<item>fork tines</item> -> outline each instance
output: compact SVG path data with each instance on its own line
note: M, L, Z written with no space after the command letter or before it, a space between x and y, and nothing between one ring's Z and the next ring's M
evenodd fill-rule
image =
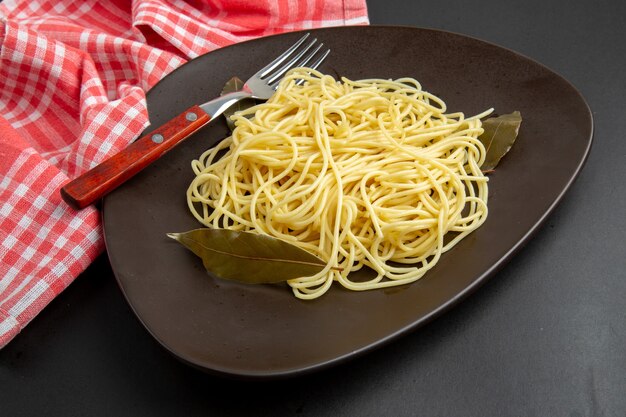
M279 82L287 71L297 67L302 67L306 66L315 69L323 62L330 52L329 48L322 49L325 44L317 42L317 37L305 43L311 34L307 33L294 44L269 64L258 72L258 76L273 88L276 88Z

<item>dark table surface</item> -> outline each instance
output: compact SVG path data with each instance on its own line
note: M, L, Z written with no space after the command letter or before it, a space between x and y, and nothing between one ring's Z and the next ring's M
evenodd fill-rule
M212 415L297 416L339 415L344 416L626 416L626 222L626 3L620 0L589 2L544 1L422 2L411 0L370 0L369 8L371 24L395 24L442 29L483 39L514 50L536 60L564 76L578 88L591 106L595 123L594 147L580 177L534 239L502 270L473 295L434 322L374 352L328 370L292 380L268 382L237 382L213 377L182 364L157 344L135 318L118 288L107 259L104 254L0 353L0 416L133 416Z

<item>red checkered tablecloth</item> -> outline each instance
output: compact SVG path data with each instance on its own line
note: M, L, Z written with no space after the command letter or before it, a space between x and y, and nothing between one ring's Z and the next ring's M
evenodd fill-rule
M123 148L149 124L144 93L164 76L191 58L236 42L280 32L327 26L368 24L365 0L128 0L22 0L5 0L0 3L0 348L4 346L57 295L73 281L104 249L100 216L95 206L76 212L60 200L59 187Z

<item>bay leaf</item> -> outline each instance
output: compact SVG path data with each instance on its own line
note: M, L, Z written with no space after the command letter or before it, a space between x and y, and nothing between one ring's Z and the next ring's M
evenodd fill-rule
M487 119L482 122L482 126L484 130L483 134L479 136L479 140L482 142L486 149L486 158L481 168L483 172L493 170L504 156L508 153L517 138L522 120L519 110L515 112Z
M226 120L228 126L232 133L233 129L234 131L235 125L233 121L232 121L230 117L237 112L244 110L255 105L256 101L250 98L241 100L225 110L223 114ZM220 95L223 95L227 93L239 91L243 88L244 82L238 77L234 76L228 81L227 81L222 90Z
M245 283L262 284L283 282L293 278L311 276L321 271L326 266L325 262L312 254L298 247L287 242L270 236L224 229L201 228L181 233L168 233L167 236L179 242L201 258L205 267L208 271L221 278Z

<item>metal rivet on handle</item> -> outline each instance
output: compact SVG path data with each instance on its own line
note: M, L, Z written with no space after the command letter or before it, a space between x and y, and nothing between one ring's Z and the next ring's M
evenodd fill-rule
M185 115L187 116L185 116L188 121L193 121L197 120L197 115L195 113L191 112L190 112Z
M151 140L155 143L162 143L164 139L164 137L160 134L154 134L153 136L152 134Z

